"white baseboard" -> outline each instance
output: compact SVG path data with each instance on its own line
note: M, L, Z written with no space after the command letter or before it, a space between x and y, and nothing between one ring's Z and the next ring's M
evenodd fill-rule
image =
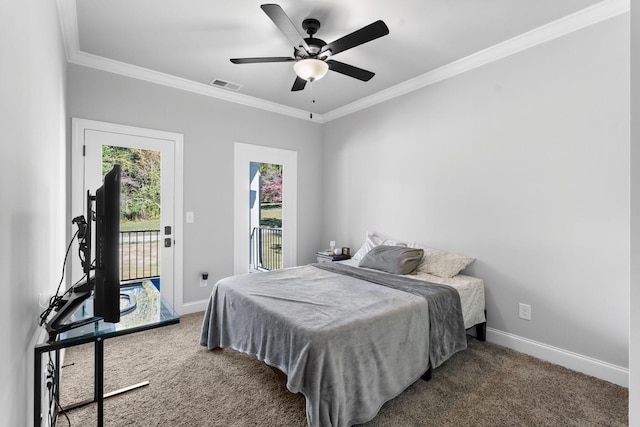
M487 327L487 341L527 354L552 363L625 387L629 388L629 370L625 368L559 348L515 335L495 329Z
M209 299L204 299L206 300L201 300L187 303L183 303L179 314L183 315L198 312L205 310Z

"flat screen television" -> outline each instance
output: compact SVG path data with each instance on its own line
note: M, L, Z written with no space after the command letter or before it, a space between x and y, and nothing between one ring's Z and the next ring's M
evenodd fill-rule
M106 322L116 323L120 321L120 266L119 261L120 215L121 172L120 165L116 165L105 175L103 184L96 192L95 230L96 240L95 248L96 252L95 266L94 315L103 318Z
M85 279L71 288L61 297L55 299L54 304L55 315L45 323L50 342L60 333L102 319L107 322L116 323L120 321L120 281L119 277L120 203L121 167L116 163L104 177L103 185L96 190L95 197L88 193L86 219L82 217L74 218L73 223L78 225L79 253L85 275ZM70 318L84 301L92 295L94 296L93 303L94 311L93 316L69 322ZM92 236L95 236L95 260L91 261ZM92 210L95 202L95 212Z

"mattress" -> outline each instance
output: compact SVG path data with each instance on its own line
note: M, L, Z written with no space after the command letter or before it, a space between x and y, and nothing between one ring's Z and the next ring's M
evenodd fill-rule
M448 285L456 289L460 296L465 328L470 328L475 325L486 321L485 312L485 302L484 283L482 279L471 276L459 274L451 278L444 278L425 273L406 275L409 277L433 283ZM339 263L358 267L358 262L352 259L341 261Z

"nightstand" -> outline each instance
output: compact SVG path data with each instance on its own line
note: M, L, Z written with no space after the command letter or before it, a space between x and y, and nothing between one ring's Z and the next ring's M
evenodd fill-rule
M317 261L318 263L327 262L343 261L351 258L351 256L347 255L337 254L339 255L333 254L327 254L323 252L318 252L316 253Z

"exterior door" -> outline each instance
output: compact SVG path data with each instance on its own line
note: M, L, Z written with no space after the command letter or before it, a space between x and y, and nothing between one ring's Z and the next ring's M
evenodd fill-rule
M250 186L252 182L256 182L255 177L258 163L266 164L281 165L282 170L281 177L282 193L281 216L281 228L278 240L271 243L260 239L260 246L270 248L279 246L278 266L283 268L295 266L297 259L297 153L293 151L241 143L235 143L234 174L234 274L241 274L249 272L252 265L251 256L252 252L251 245L252 240L251 236L257 222L252 216L252 207L255 203L256 196L251 194L258 188Z
M128 173L123 172L123 186L135 187L135 193L121 192L124 219L121 215L121 234L120 257L122 282L154 277L160 280L153 279L164 299L172 306L182 303L182 298L176 298L175 280L176 274L176 257L176 244L180 244L178 236L183 230L175 225L180 224L181 212L176 212L175 170L176 134L97 122L74 119L74 138L78 135L77 148L82 150L82 206L85 206L87 190L92 193L101 185L105 167L110 168L111 157L120 156L118 163L127 163ZM79 186L74 185L74 196ZM127 217L130 221L122 222ZM147 186L156 188L139 188Z

